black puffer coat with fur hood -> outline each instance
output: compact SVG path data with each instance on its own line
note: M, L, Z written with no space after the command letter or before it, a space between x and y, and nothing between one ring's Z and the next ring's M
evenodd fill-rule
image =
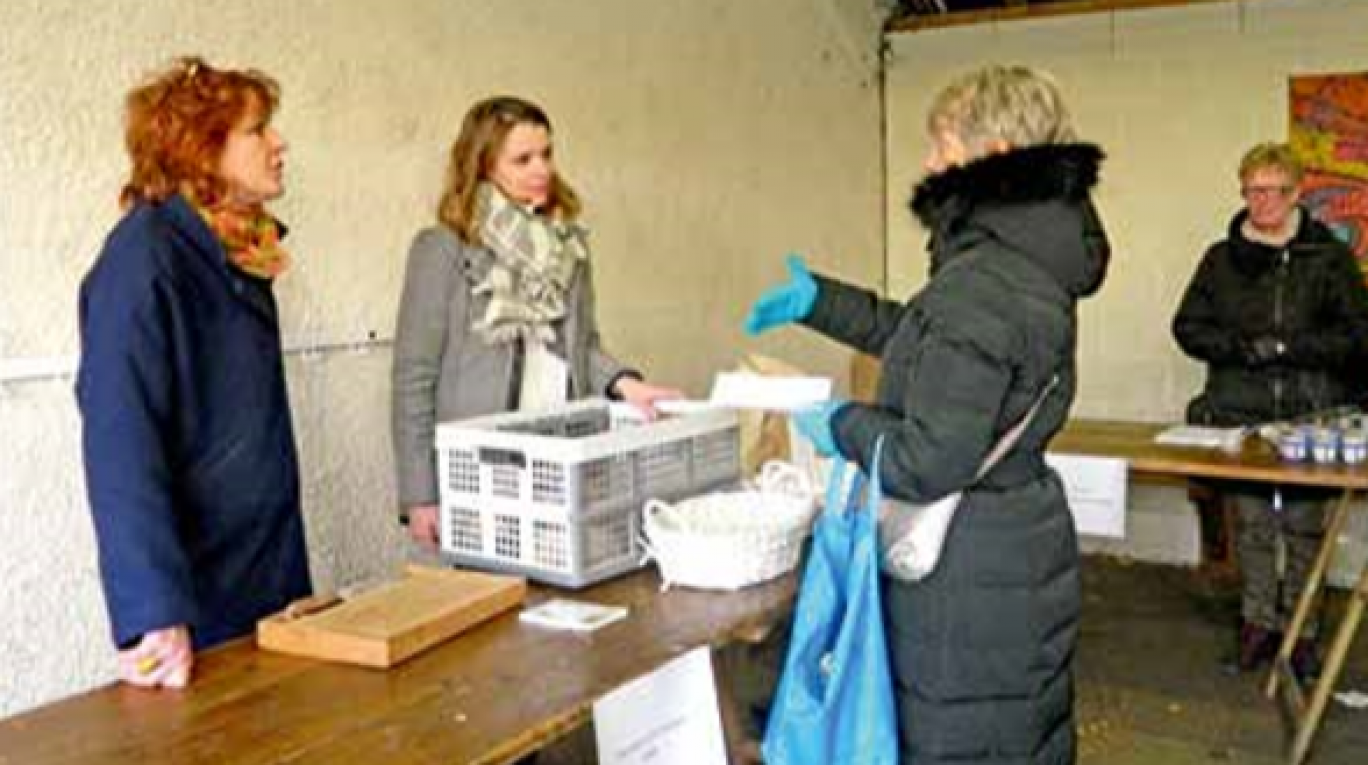
M1100 288L1110 256L1106 238L1090 199L1103 155L1095 145L1074 144L1034 147L993 155L930 177L917 188L911 209L930 231L931 275L925 288L902 305L827 278L819 278L819 300L805 323L838 341L882 358L882 376L874 405L853 404L839 410L832 425L840 452L868 469L877 439L885 439L881 474L889 495L922 503L969 486L991 446L1027 413L1054 377L1059 378L1014 449L993 471L966 492L935 572L918 583L885 579L885 611L897 691L904 763L1068 763L1074 760L1072 665L1080 610L1079 558L1073 524L1060 480L1042 459L1046 446L1065 421L1075 394L1076 302Z

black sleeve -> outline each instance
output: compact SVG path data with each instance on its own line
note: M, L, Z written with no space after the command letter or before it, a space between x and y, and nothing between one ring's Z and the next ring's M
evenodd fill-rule
M840 343L870 355L881 356L884 345L897 328L905 310L905 305L881 298L870 290L853 286L825 276L814 275L819 287L817 300L808 317L802 321L804 325Z
M839 452L868 471L880 435L885 439L880 472L887 494L916 503L936 500L971 483L994 441L1003 402L1014 380L1011 364L1002 357L1001 349L990 348L976 338L947 327L926 336L915 365L904 370L908 383L902 394L899 411L861 404L850 404L840 409L832 426Z
M1223 250L1219 244L1207 251L1186 290L1172 324L1172 334L1185 353L1193 358L1212 364L1233 364L1242 363L1239 338L1234 329L1223 324L1217 310L1216 301L1218 261Z
M1315 329L1298 336L1287 338L1286 362L1294 365L1319 368L1347 366L1354 362L1368 359L1368 286L1363 273L1353 256L1346 248L1335 246L1327 254L1331 262L1323 276L1327 282L1320 293L1324 296L1323 304L1317 307L1319 320Z

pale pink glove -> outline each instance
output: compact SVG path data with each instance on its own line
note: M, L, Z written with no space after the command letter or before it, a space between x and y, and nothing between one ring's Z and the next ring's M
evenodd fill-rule
M659 413L655 405L659 401L680 399L684 396L681 391L671 388L660 387L629 377L622 377L615 384L615 393L625 402L637 409L648 421L658 419Z
M183 624L146 633L138 644L129 649L119 652L118 659L119 676L122 681L138 686L153 687L184 688L190 679L194 661L194 656L188 628Z

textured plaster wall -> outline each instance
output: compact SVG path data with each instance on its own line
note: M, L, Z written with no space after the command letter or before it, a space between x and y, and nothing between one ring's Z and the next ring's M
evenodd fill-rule
M1368 70L1362 30L1368 29L1368 4L1359 0L1280 0L1093 14L955 28L892 36L887 76L889 269L892 293L904 295L922 282L926 266L923 234L910 223L905 204L912 181L919 176L926 147L924 114L934 93L957 72L988 62L1021 63L1043 67L1059 77L1082 137L1100 143L1109 154L1098 199L1115 250L1108 282L1098 297L1084 303L1080 311L1080 390L1075 415L1159 421L1180 420L1187 401L1200 387L1204 370L1181 354L1168 329L1181 294L1207 245L1224 234L1229 217L1241 205L1235 171L1243 152L1256 141L1287 138L1287 78L1294 74ZM1193 561L1197 551L1191 516L1181 491L1143 487L1135 495L1128 544L1106 548L1169 561Z
M289 141L287 197L273 208L291 227L296 266L278 285L288 341L307 343L389 337L408 239L430 219L445 153L467 105L486 94L511 91L540 101L554 118L562 167L587 200L599 281L601 323L612 348L658 377L703 395L712 373L751 349L778 354L820 371L840 374L845 357L829 345L789 332L757 344L737 329L748 300L781 274L780 254L805 249L817 266L872 283L883 270L878 70L878 3L855 0L591 0L562 4L527 0L241 0L233 4L140 0L5 0L0 15L0 361L74 355L76 285L117 215L113 199L126 169L120 137L121 97L142 74L176 54L196 52L217 62L260 67L279 78L285 92L277 123ZM67 378L4 386L0 399L0 716L110 680L112 666L78 459L79 425ZM393 525L387 416L389 355L381 349L293 357L288 369L301 452L313 569L320 588L384 574L409 553Z

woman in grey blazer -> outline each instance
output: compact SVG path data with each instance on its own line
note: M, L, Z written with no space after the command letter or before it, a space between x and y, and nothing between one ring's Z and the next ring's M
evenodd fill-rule
M577 223L580 199L554 168L551 121L538 106L514 97L495 97L477 103L467 114L451 152L444 191L438 210L439 224L420 231L410 248L395 340L392 376L392 425L401 516L415 541L432 549L438 544L438 494L434 448L435 423L512 410L541 408L584 397L604 396L627 401L653 416L656 400L678 396L678 392L645 383L639 373L622 365L603 349L595 318L592 275L584 229Z

